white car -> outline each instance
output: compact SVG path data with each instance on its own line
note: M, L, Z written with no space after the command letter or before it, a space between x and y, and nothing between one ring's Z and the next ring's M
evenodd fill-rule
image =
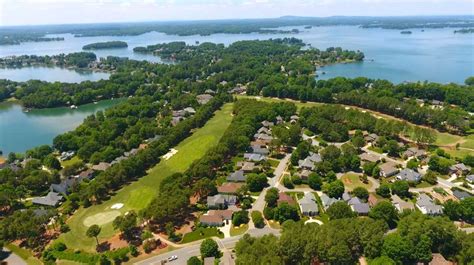
M173 261L179 258L175 255L172 256L171 255L168 259L168 261Z

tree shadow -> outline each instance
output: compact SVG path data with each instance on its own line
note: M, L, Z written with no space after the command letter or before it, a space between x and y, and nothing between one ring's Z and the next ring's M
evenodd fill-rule
M104 241L106 242L103 242L98 245L97 244L96 251L98 252L102 252L109 251L111 247L111 243L108 242L108 241Z

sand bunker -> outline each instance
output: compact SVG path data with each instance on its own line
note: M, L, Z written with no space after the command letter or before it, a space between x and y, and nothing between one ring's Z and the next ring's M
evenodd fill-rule
M170 151L164 155L163 156L164 159L167 160L168 160L179 151L173 148L171 149L170 150Z
M112 204L111 209L117 209L117 210L122 208L124 205L123 203L117 203L113 205Z

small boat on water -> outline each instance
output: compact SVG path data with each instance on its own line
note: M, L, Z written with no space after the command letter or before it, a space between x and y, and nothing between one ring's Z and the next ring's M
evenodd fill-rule
M72 105L71 104L70 109L76 109L79 108L75 105Z

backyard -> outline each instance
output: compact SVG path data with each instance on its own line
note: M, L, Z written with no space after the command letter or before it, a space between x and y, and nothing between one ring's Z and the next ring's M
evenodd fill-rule
M109 200L99 205L95 205L88 208L80 208L68 221L71 231L61 236L59 240L67 243L68 247L75 249L81 249L89 251L93 251L95 247L95 240L91 238L86 237L85 233L88 227L84 224L90 225L97 223L101 223L102 231L99 236L99 241L103 241L109 238L115 234L112 225L113 219L117 216L133 210L138 211L146 207L156 195L160 182L164 177L177 172L184 172L194 160L203 156L207 150L216 145L231 121L232 104L225 104L223 108L216 112L214 117L209 120L203 127L195 131L194 134L183 141L175 148L178 152L169 159L163 160L150 170L147 175L121 189Z

